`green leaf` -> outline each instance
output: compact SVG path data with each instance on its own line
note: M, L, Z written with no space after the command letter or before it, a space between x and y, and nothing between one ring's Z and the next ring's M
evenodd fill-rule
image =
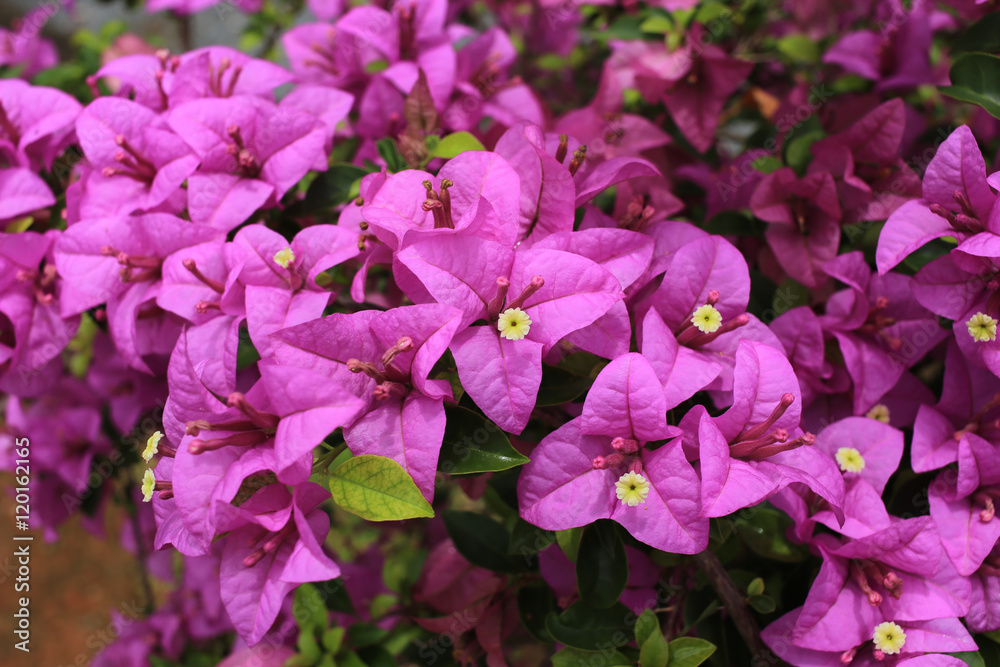
M583 531L583 527L569 529L556 532L556 539L560 548L571 562L576 562Z
M9 234L14 234L26 231L34 222L34 217L28 216L23 218L14 220L8 223L4 231Z
M366 73L373 74L381 72L388 68L389 62L383 59L378 59L369 62L364 68Z
M510 539L508 554L512 556L518 556L528 559L539 552L545 549L556 541L556 532L542 529L522 519L518 518L514 525Z
M356 197L358 181L368 173L365 169L351 164L333 164L325 171L318 174L315 179L311 182L303 200L294 204L289 208L293 210L295 214L304 214L333 208L347 202Z
M627 557L623 543L615 528L615 523L609 520L600 520L584 529L577 554L576 569L576 578L581 600L594 607L602 609L610 607L617 602L627 583L629 571Z
M362 455L348 460L331 471L329 483L334 502L344 509L370 521L388 521L434 516L433 509L423 496L409 475L400 464L389 458L373 455Z
M515 572L527 569L522 559L508 556L509 537L505 528L499 523L488 517L476 512L454 511L445 511L442 516L448 533L460 554L473 564L496 572Z
M637 620L635 627L635 637L637 645L641 647L650 637L657 633L662 634L660 628L660 624L655 612L651 609L645 609Z
M783 166L780 159L771 155L765 155L753 161L751 165L754 169L763 174L769 174L779 169Z
M748 604L761 614L768 614L774 612L776 608L776 603L772 598L766 595L753 595L748 598Z
M763 222L736 211L723 211L712 217L704 226L705 231L718 235L763 236L765 226Z
M736 531L751 550L759 555L781 562L802 562L808 558L808 552L804 547L791 543L786 537L786 530L792 521L786 515L771 508L758 506L754 508L750 517L745 520L741 519L736 522Z
M1000 630L993 630L995 631L990 631L982 633L981 634L986 637L990 639L1000 645Z
M438 464L438 470L451 474L471 474L506 470L526 463L530 460L516 451L500 427L478 413L461 406L450 405L445 407L447 421Z
M666 667L696 667L706 661L716 650L716 646L703 639L688 637L681 637L670 642L669 646L670 656Z
M327 629L329 621L328 610L322 597L314 585L306 583L299 586L295 592L292 613L303 633L317 630L321 632Z
M536 406L540 407L560 405L574 400L588 390L595 380L591 377L578 375L559 367L543 364L543 374L536 402Z
M953 62L950 72L951 86L941 87L941 92L958 100L978 105L996 118L1000 118L1000 57L978 53L969 53L959 57Z
M563 649L551 656L552 667L577 667L594 664L614 666L619 665L630 665L633 661L617 651L605 652L588 651L570 647ZM596 657L600 662L594 661Z
M652 635L641 645L639 662L642 667L666 667L670 656L670 651L669 646L663 634L658 629L656 633Z
M820 51L818 43L814 40L805 35L799 34L788 35L778 40L777 45L778 51L785 56L793 63L800 63L813 64L819 61Z
M411 549L397 551L386 557L382 571L383 581L388 589L402 595L407 594L414 583L418 580L428 553L425 549L415 552Z
M1000 14L990 13L985 16L969 27L959 36L951 47L951 53L972 52L995 53L1000 52Z
M441 158L449 159L467 151L482 151L486 149L483 145L475 136L468 132L460 131L445 136L441 138L431 152L431 156Z
M322 642L323 646L329 654L334 655L339 652L342 645L346 629L341 627L335 627L327 630L322 637Z
M664 16L658 15L653 15L643 21L640 27L641 32L655 34L666 34L672 32L675 27L673 21Z
M757 577L750 582L747 589L747 594L751 597L763 594L765 589L764 581L761 577Z
M825 135L825 131L819 130L811 132L797 135L786 144L785 151L785 159L788 165L794 169L799 175L804 175L807 167L811 161L812 157L811 149L813 144L822 139Z
M569 646L587 651L597 651L606 646L624 646L632 636L628 621L634 618L634 614L622 604L618 603L606 609L597 609L589 606L582 602L576 602L561 614L550 613L545 625L555 640Z
M981 654L977 651L967 651L965 652L957 652L948 654L961 660L971 667L986 667L985 661Z
M304 664L313 664L318 661L323 652L311 630L309 631L304 631L299 634L297 645Z
M530 634L540 641L549 643L554 640L546 627L546 620L549 613L557 612L556 600L550 588L544 584L536 584L522 587L518 590L517 597L518 610L521 621Z
M238 335L237 365L237 369L241 370L260 360L261 356L250 338L246 324L242 323L239 328Z
M384 640L388 634L387 631L375 625L368 623L356 623L348 629L348 637L351 645L355 648L361 648L378 644Z
M389 171L395 173L407 169L408 165L405 159L400 152L395 140L390 137L386 137L376 142L376 150L385 162Z

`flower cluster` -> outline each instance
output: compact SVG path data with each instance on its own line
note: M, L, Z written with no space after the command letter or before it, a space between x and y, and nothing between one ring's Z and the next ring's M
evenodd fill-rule
M234 631L239 638L224 665L418 662L448 652L461 664L531 664L527 643L561 644L563 664L604 649L603 629L614 633L611 663L666 667L668 651L703 651L702 662L736 629L747 643L725 654L802 665L957 665L1000 625L1000 202L1000 180L981 150L1000 139L998 121L936 92L953 61L951 95L978 102L960 68L970 58L941 55L964 28L973 42L996 23L986 4L880 0L844 10L777 2L731 10L712 2L453 2L426 0L360 3L309 0L310 18L273 35L289 66L220 45L175 52L121 39L73 95L34 77L56 65L52 46L34 34L0 33L0 82L0 446L5 470L18 437L31 437L35 522L54 540L60 523L80 509L94 524L117 500L135 519L122 539L151 573L176 585L164 604L123 634L94 664L132 665L224 654L214 642ZM147 9L189 14L216 4L210 0L148 0ZM266 14L272 1L246 0L232 6ZM162 556L182 553L181 575Z

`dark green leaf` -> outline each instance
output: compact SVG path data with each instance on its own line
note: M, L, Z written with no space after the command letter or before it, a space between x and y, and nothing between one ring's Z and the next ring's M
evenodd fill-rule
M978 53L969 53L959 57L953 62L950 72L951 86L939 88L942 93L959 100L978 105L996 118L1000 118L1000 57Z
M823 138L826 134L821 130L799 135L786 144L785 151L785 158L787 165L793 168L800 176L805 174L807 168L812 158L812 154L811 149L814 143Z
M741 519L736 522L736 531L751 550L759 555L782 562L800 562L808 559L808 552L804 547L791 543L786 537L786 530L792 521L786 515L768 507L755 507L747 519Z
M629 621L634 621L635 615L620 602L607 609L597 609L589 606L582 602L576 602L561 614L552 613L547 617L546 626L555 640L568 646L589 651L602 650L605 646L622 647L633 638Z
M508 556L509 537L505 528L497 522L477 512L445 511L443 517L448 533L460 554L473 564L496 572L514 572L527 569L522 558Z
M716 646L703 639L688 637L681 637L669 643L670 654L668 663L668 667L696 667L704 662L715 652Z
M981 654L977 651L967 651L948 654L963 661L971 667L986 667L985 661Z
M369 623L356 623L348 629L348 636L350 643L353 647L358 648L375 645L383 641L388 634L386 630Z
M579 667L594 664L606 665L612 667L619 665L630 665L633 661L617 651L608 652L604 651L599 652L582 650L570 647L561 650L553 655L551 659L553 667ZM594 662L596 657L600 662Z
M764 224L760 221L735 211L723 211L713 217L705 224L704 229L711 234L724 235L747 235L762 236L764 231Z
M548 643L554 641L547 629L545 622L549 613L553 613L557 611L556 600L550 588L543 583L522 587L517 594L518 610L522 623L532 636L541 641Z
M1000 14L994 12L988 14L965 30L955 41L951 48L951 52L955 54L965 52L1000 53Z
M327 610L354 615L355 611L354 607L341 578L315 584L324 600Z
M760 576L751 581L747 588L747 594L751 597L763 594L765 589L764 580Z
M388 170L393 173L401 171L408 168L408 164L400 152L395 140L390 137L386 137L377 142L376 147L378 153L386 163Z
M474 411L460 406L450 405L445 408L447 421L438 464L438 470L451 474L471 474L506 470L526 463L530 460L516 451L503 431L493 422Z
M322 637L322 642L323 646L329 654L334 655L340 650L346 632L345 628L339 627L335 627L327 630Z
M624 545L615 528L615 523L609 520L600 520L584 529L577 555L576 568L576 578L581 600L594 607L604 609L615 604L627 584L629 569Z
M659 619L651 609L645 609L636 623L635 632L636 642L640 648L640 655L639 662L642 667L666 667L669 656L669 648L660 626Z
M577 375L559 367L543 364L543 374L536 402L538 407L560 405L574 400L588 390L594 381L592 377Z
M552 544L556 541L556 532L545 530L533 525L522 519L518 518L512 531L508 551L509 555L529 559Z
M748 604L761 614L768 614L774 612L776 605L775 601L770 597L766 595L751 595L748 600Z

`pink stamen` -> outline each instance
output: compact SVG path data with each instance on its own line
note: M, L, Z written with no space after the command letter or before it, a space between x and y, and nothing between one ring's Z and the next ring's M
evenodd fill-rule
M238 433L222 438L210 440L195 439L189 443L188 447L190 454L200 454L207 451L213 451L226 446L238 446L242 447L253 446L266 440L268 436L259 430Z
M245 395L239 392L234 392L229 395L227 402L228 406L237 409L241 412L256 426L261 429L268 430L275 430L281 418L276 415L261 412L252 406L246 399Z
M516 308L521 308L527 299L538 291L545 283L544 279L539 275L534 275L529 283L523 290L519 296L507 305L507 309Z

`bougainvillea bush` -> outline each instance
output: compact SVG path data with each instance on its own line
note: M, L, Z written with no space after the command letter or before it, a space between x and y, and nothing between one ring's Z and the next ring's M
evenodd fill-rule
M612 2L394 0L390 2L148 0L144 8L189 29L201 11L246 16L240 46L172 49L111 26L56 48L39 30L52 12L36 10L0 35L0 448L12 473L21 437L30 439L32 526L57 541L62 523L77 513L96 531L114 505L129 515L120 538L151 579L149 605L93 661L94 666L576 665L640 667L890 665L914 667L1000 665L1000 199L1000 18L992 1L873 0L845 3L790 0Z

